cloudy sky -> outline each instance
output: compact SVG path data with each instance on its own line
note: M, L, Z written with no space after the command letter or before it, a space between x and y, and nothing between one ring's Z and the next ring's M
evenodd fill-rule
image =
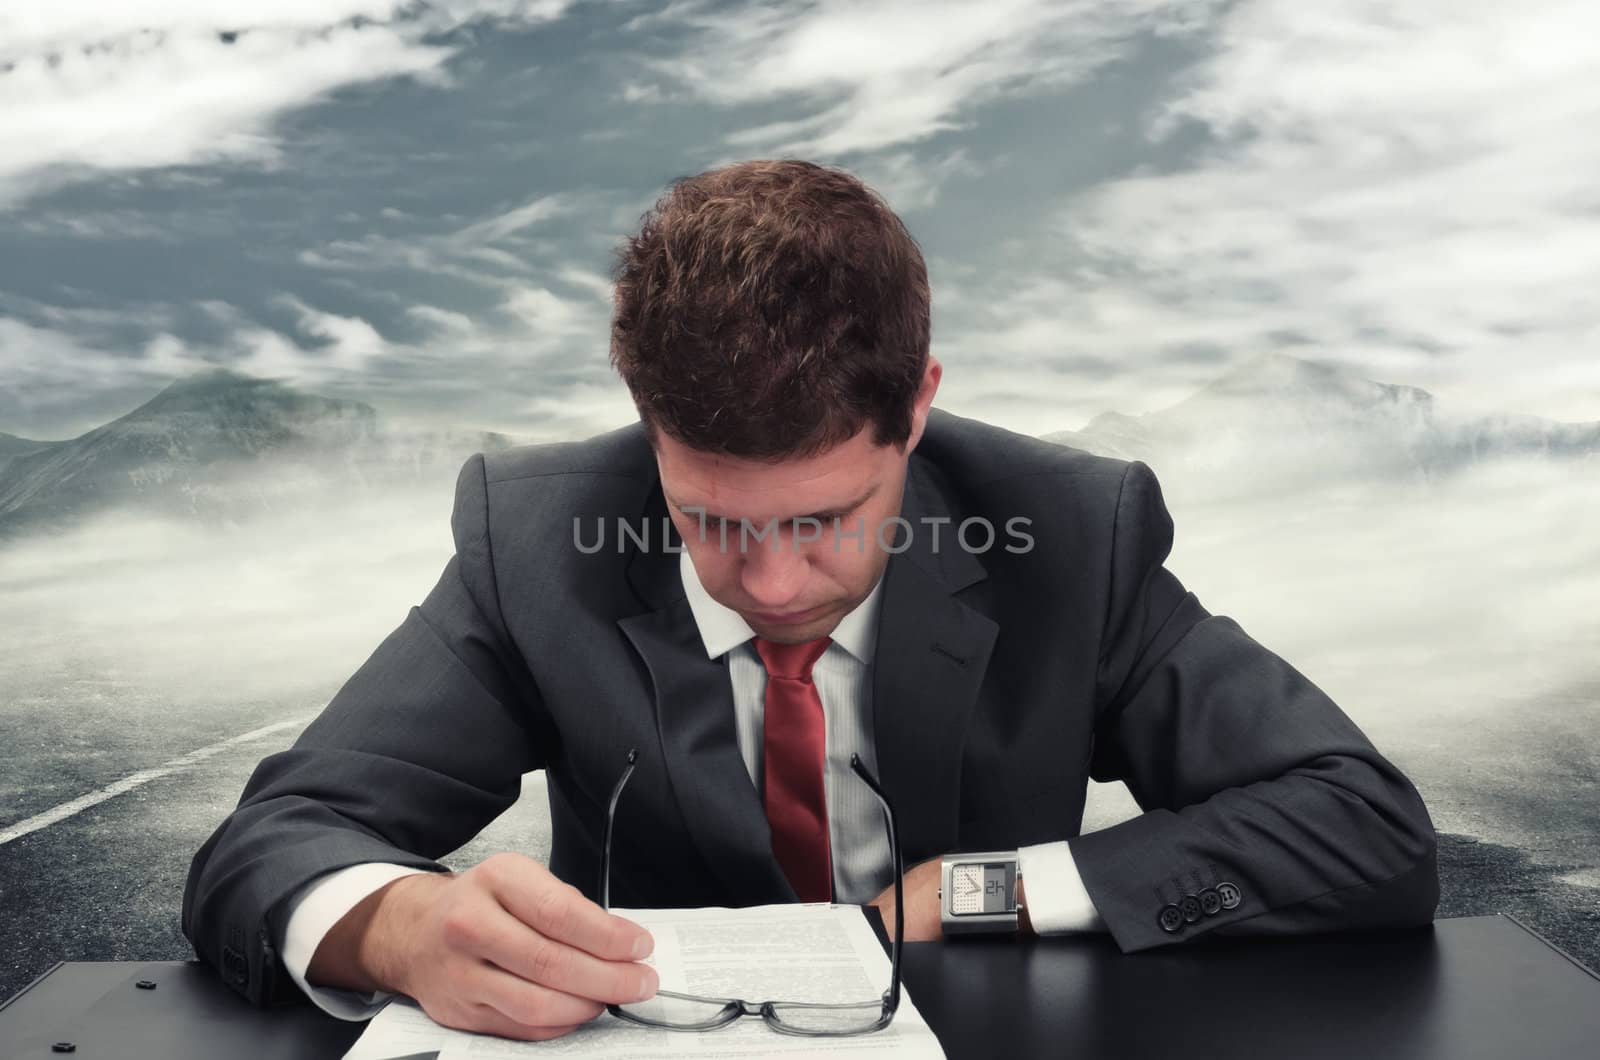
M669 180L739 158L799 156L852 169L885 194L921 242L933 272L935 351L948 366L940 404L1033 433L1077 427L1105 408L1135 413L1172 404L1229 366L1271 349L1348 365L1373 378L1428 387L1452 410L1508 410L1570 420L1600 420L1600 136L1600 9L1582 0L1499 2L1044 0L722 3L693 0L10 0L0 13L0 432L68 438L134 407L172 379L213 363L369 401L396 418L541 436L581 436L634 418L605 358L611 251Z

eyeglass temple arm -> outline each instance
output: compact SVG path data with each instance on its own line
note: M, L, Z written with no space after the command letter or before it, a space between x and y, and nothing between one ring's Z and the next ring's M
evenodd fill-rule
M889 1004L891 1013L897 1008L900 992L900 961L904 928L903 861L894 814L886 793L877 779L860 760L859 754L851 753L851 769L865 782L881 804L886 821L894 873L895 905L894 915L895 929L891 950L892 962L892 978Z
M613 826L616 807L626 784L634 769L638 758L638 752L635 747L628 752L627 763L612 792L607 811L601 852L599 902L602 908L609 909L609 884Z

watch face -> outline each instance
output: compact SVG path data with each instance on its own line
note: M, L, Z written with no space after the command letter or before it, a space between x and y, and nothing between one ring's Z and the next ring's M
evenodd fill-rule
M967 862L951 865L951 913L956 916L1011 913L1015 911L1015 864L1011 862Z

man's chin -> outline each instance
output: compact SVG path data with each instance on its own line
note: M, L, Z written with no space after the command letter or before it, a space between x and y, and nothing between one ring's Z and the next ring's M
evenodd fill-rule
M834 608L828 608L799 623L782 623L763 621L755 616L746 616L746 622L757 634L767 640L782 643L798 643L816 639L831 633L837 624L837 614Z

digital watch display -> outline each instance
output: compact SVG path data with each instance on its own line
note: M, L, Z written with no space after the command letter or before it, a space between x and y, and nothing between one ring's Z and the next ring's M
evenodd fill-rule
M1017 899L1017 885L1020 875L1016 851L950 855L942 860L939 895L942 929L945 934L1016 932L1020 907Z

